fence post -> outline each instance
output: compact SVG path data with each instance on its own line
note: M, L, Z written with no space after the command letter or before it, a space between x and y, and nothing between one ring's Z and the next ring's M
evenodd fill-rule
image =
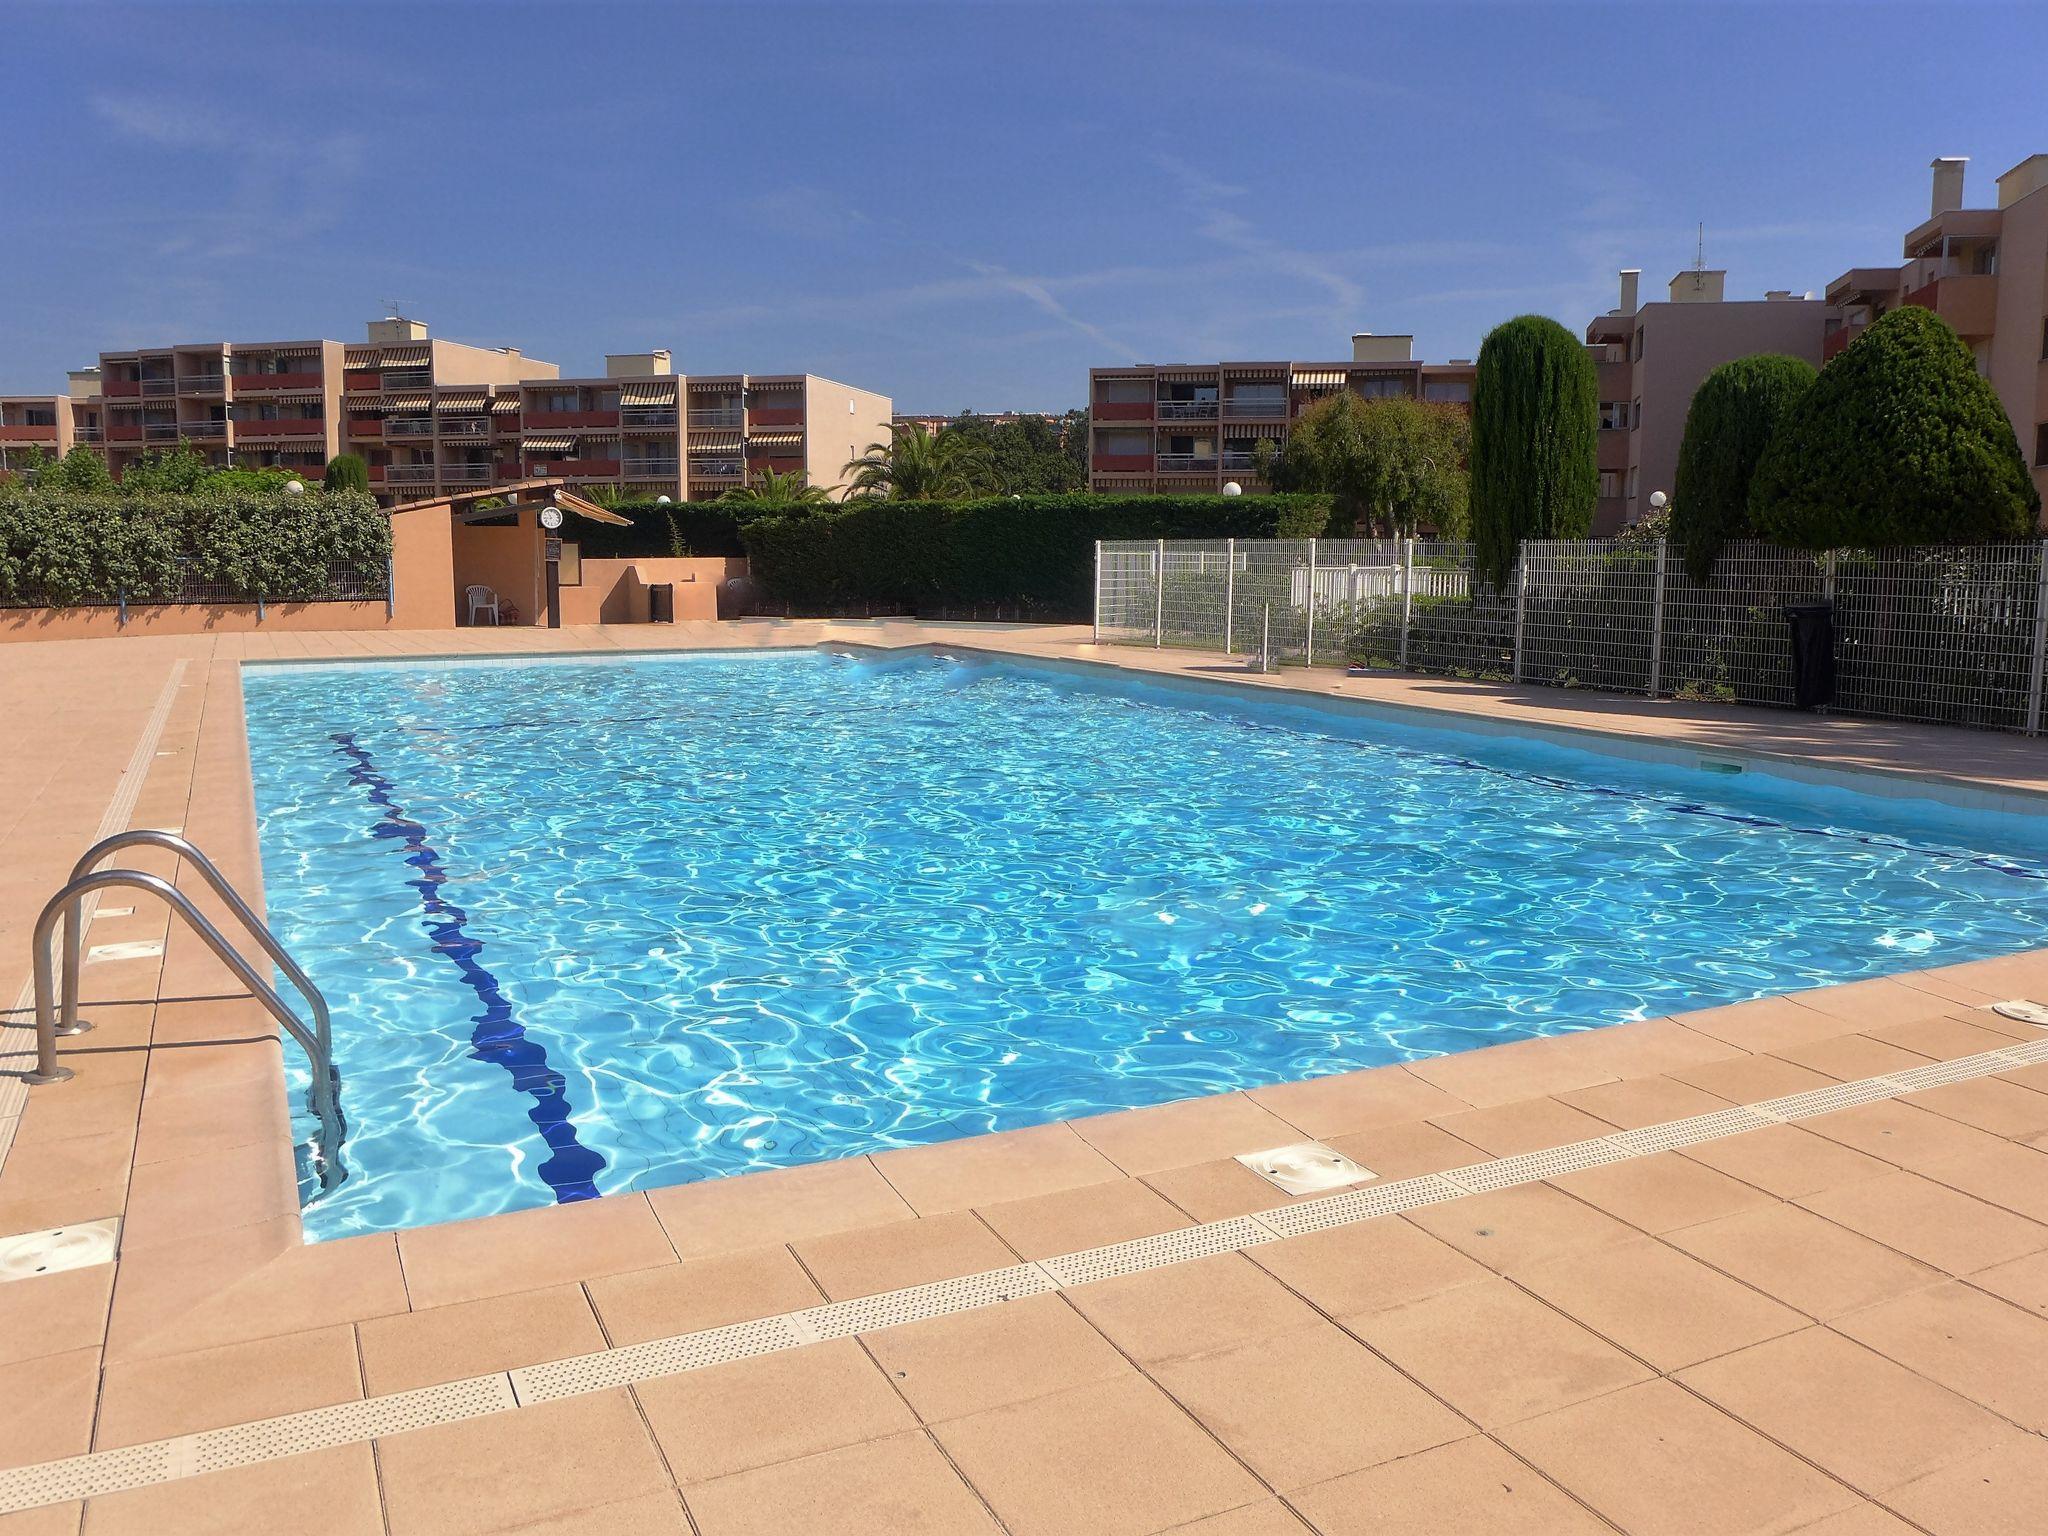
M125 628L128 618L125 591L117 589L117 627Z
M267 609L265 599L259 596L256 603L257 611L257 621L259 625L266 621Z
M1835 599L1836 591L1837 551L1831 549L1825 553L1823 561L1823 598L1830 603Z
M2036 602L2026 731L2030 736L2039 734L2042 710L2044 683L2048 683L2048 631L2048 539L2040 543L2040 557L2036 593Z
M1235 551L1235 538L1226 540L1226 582L1224 628L1224 652L1226 656L1232 654L1233 644Z
M395 571L395 557L387 554L387 623L395 619L396 576Z
M1512 665L1512 681L1519 685L1523 677L1523 645L1528 585L1528 564L1527 545L1518 548L1516 571L1516 594Z
M1160 539L1156 543L1155 560L1155 650L1163 645L1163 581L1166 540Z
M1314 659L1314 635L1316 604L1316 577L1317 541L1312 538L1308 542L1307 588L1307 614L1304 665L1313 667Z
M1661 695L1661 655L1663 635L1667 572L1668 538L1659 538L1657 551L1648 694L1652 699Z
M1414 578L1414 540L1412 536L1404 540L1402 587L1403 597L1401 613L1401 629L1398 656L1398 666L1404 671L1408 664Z
M1101 634L1102 579L1103 559L1102 540L1096 540L1094 548L1094 569L1092 610L1093 620L1091 640L1095 644L1100 644Z

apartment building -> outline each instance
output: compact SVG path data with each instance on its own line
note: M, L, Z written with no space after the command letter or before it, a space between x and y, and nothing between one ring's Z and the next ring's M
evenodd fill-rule
M1980 372L1991 382L2007 412L2038 486L2048 498L2048 154L2035 154L1997 178L1996 207L1964 207L1965 157L1940 157L1932 162L1930 216L1903 236L1903 264L1850 269L1827 286L1827 299L1838 315L1824 341L1824 355L1831 357L1848 345L1873 318L1904 303L1933 309L1971 346Z
M1470 360L1428 365L1412 358L1412 337L1357 333L1349 362L1229 362L1199 365L1138 365L1090 370L1090 489L1107 492L1217 492L1232 484L1249 493L1271 489L1254 471L1254 448L1261 438L1283 444L1293 423L1316 401L1346 389L1366 398L1398 396L1469 405L1475 370Z
M1609 535L1648 513L1651 494L1672 489L1686 417L1694 393L1709 372L1727 361L1758 353L1784 353L1821 366L1827 333L1841 313L1831 304L1785 290L1770 290L1759 300L1729 300L1725 294L1725 271L1702 269L1683 271L1671 280L1667 299L1639 303L1639 269L1621 271L1618 307L1590 322L1585 332L1599 375L1598 494L1592 533Z
M373 492L388 501L412 499L519 478L521 389L524 381L554 379L559 366L526 356L517 347L487 348L433 338L422 322L395 316L368 323L365 342L340 348L338 452L351 452L365 459Z
M68 451L73 441L69 398L60 396L0 395L0 473L10 472L43 456L59 456Z

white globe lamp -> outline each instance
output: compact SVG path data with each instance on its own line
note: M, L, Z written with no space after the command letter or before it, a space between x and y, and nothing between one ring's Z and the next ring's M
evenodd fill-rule
M1649 498L1649 506L1653 512L1661 511L1668 505L1668 498L1665 492L1660 489L1652 492Z
M1224 483L1221 493L1228 498L1243 495L1242 487L1238 482L1233 481Z
M670 496L663 494L656 497L656 504L664 506L672 504L672 500Z
M292 479L286 483L283 489L286 494L294 497L303 495L307 488L299 479Z

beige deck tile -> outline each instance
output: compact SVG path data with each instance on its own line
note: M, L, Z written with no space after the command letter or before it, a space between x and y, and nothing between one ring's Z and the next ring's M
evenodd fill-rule
M1989 1004L2002 999L2001 995L1964 984L1938 968L1936 969L1901 973L1891 978L1902 985L1929 992L1950 1001L1972 1006Z
M0 1201L0 1230L10 1234L50 1229L123 1214L128 1193L125 1185L115 1184L95 1189L53 1194L29 1191L29 1186L23 1180L21 1196Z
M1782 1052L1783 1048L1842 1034L1841 1020L1785 996L1758 999L1674 1016L1675 1021L1694 1031L1749 1052ZM1679 1067L1672 1074L1692 1081L1696 1068Z
M581 1285L567 1284L546 1289L487 1298L366 1321L357 1328L367 1392L375 1396L603 1350L606 1341Z
M1134 1375L951 1421L933 1431L955 1464L1015 1536L1139 1536L1240 1507L1261 1498L1266 1490L1155 1385Z
M921 1433L898 1435L692 1487L685 1496L699 1536L794 1536L798 1533L844 1532L848 1536L996 1536L998 1528L981 1501L926 1436Z
M1144 1183L1196 1221L1207 1222L1263 1210L1287 1203L1287 1198L1277 1188L1232 1157L1146 1175Z
M615 1347L808 1308L824 1297L787 1247L779 1246L714 1256L592 1279L585 1286L608 1338Z
M1901 1172L1804 1197L1797 1203L1827 1219L1955 1275L1965 1275L2003 1261L2048 1248L2048 1228L1917 1175Z
M1325 1144L1372 1171L1378 1179L1402 1179L1485 1160L1485 1151L1425 1120L1384 1125L1374 1129L1331 1138Z
M531 1523L524 1521L495 1529L489 1536L693 1536L679 1490L672 1489L588 1508L559 1513Z
M1991 1080L2014 1084L2042 1094L2048 1094L2048 1062L2038 1062L1999 1073Z
M1678 1070L1672 1076L1733 1104L1746 1104L1831 1086L1838 1080L1828 1075L1771 1054L1743 1055Z
M1559 1101L1595 1117L1611 1128L1633 1129L1727 1108L1728 1100L1672 1077L1657 1076L1627 1079L1558 1095Z
M530 1522L667 1490L671 1485L666 1469L628 1392L620 1389L395 1435L376 1443L390 1536L485 1536L524 1520Z
M909 1218L915 1214L866 1158L854 1158L721 1179L711 1179L654 1190L647 1196L681 1259L741 1249L751 1249Z
M1423 1080L1476 1107L1487 1108L1537 1096L1551 1095L1615 1080L1622 1074L1559 1046L1564 1036L1521 1040L1414 1062L1406 1068Z
M115 1270L111 1263L35 1276L0 1284L0 1365L83 1349L98 1349L104 1340Z
M1300 1131L1304 1137L1321 1140L1403 1122L1411 1122L1469 1107L1464 1101L1424 1081L1402 1066L1391 1066L1272 1085L1248 1091L1250 1098Z
M2000 1049L2011 1044L2011 1037L1968 1020L1942 1016L1862 1030L1871 1037L1933 1059L1944 1060Z
M1790 997L1802 1005L1844 1021L1858 1031L1870 1032L1946 1014L1955 1004L1918 988L1904 986L1886 977L1797 992Z
M1047 1294L878 1331L863 1337L870 1352L922 1420L933 1423L1118 1376L1133 1369L1129 1362L1060 1296Z
M1672 1151L1555 1176L1546 1182L1645 1232L1663 1233L1772 1203L1773 1196Z
M351 1444L91 1499L84 1530L91 1536L237 1536L288 1527L294 1536L382 1536L384 1525L374 1460L369 1444Z
M1944 1085L1905 1096L1901 1101L2002 1137L2029 1138L2048 1130L2048 1095L1994 1076Z
M94 1449L104 1449L356 1400L363 1395L355 1338L351 1328L341 1327L107 1365L101 1390Z
M1309 1528L1279 1501L1271 1499L1175 1527L1164 1536L1312 1536Z
M1374 1468L1352 1473L1296 1494L1293 1501L1324 1536L1463 1536L1601 1536L1611 1529L1493 1440L1480 1434Z
M1770 1126L1681 1149L1678 1155L1709 1167L1784 1199L1891 1173L1891 1165L1828 1140L1796 1125Z
M1491 1270L1397 1216L1338 1227L1249 1249L1245 1256L1326 1313L1337 1318L1374 1312L1493 1276Z
M1808 1326L1805 1317L1664 1244L1646 1239L1555 1260L1523 1272L1520 1283L1579 1323L1666 1373Z
M1337 1327L1321 1324L1217 1353L1186 1358L1158 1367L1154 1378L1260 1477L1284 1493L1469 1435L1466 1422Z
M1500 1273L1513 1274L1525 1267L1570 1252L1609 1245L1636 1236L1634 1229L1560 1191L1539 1184L1521 1186L1458 1199L1406 1213L1405 1218Z
M42 1506L27 1510L0 1514L0 1536L79 1536L84 1510L83 1501L72 1501L64 1504Z
M111 1130L51 1140L20 1139L10 1151L0 1176L0 1205L12 1204L27 1196L58 1198L125 1185L132 1160L134 1133L130 1130Z
M1929 1058L1896 1045L1862 1034L1841 1034L1781 1049L1773 1053L1783 1059L1819 1072L1838 1081L1854 1081L1926 1065Z
M2013 1435L1985 1451L1888 1491L1886 1502L1935 1536L2038 1536L2048 1504L2048 1442L2036 1437Z
M1683 1371L1677 1379L1742 1420L1864 1492L1875 1495L1990 1446L2009 1431L1995 1415L1841 1335L1817 1326Z
M1505 1429L1498 1438L1632 1536L1773 1536L1853 1506L1857 1499L1838 1483L1676 1385L1658 1379Z
M1012 1265L1019 1260L972 1211L954 1213L800 1240L795 1246L798 1257L827 1295L835 1300L869 1295Z
M2048 1433L2048 1320L1962 1284L1947 1284L1909 1295L1836 1321L1833 1327L1890 1359L2002 1415L2036 1434Z
M1668 1233L1666 1241L1812 1317L1824 1320L1941 1281L1941 1272L1799 1208L1779 1204Z
M2048 1176L2042 1161L2048 1151L1995 1139L1989 1145L1963 1155L1932 1161L1916 1170L1932 1180L2043 1223L2048 1223Z
M1074 1306L1125 1353L1144 1364L1213 1351L1316 1324L1319 1314L1242 1255L1224 1254L1076 1287L1065 1293Z
M1875 1503L1865 1503L1809 1525L1800 1527L1795 1536L1916 1536L1916 1529Z
M2048 1252L2041 1252L1985 1269L1968 1277L1969 1283L2039 1316L2048 1317Z
M1027 1199L977 1207L978 1214L1017 1253L1027 1259L1041 1259L1143 1237L1191 1224L1191 1219L1141 1180L1121 1179Z
M129 1187L129 1203L121 1241L124 1254L206 1235L219 1234L280 1217L296 1216L300 1204L290 1147L278 1142L174 1158L135 1167Z
M566 1281L673 1263L677 1256L644 1196L629 1194L402 1231L398 1236L399 1252L413 1306L423 1308L542 1288Z
M1679 1068L1737 1055L1744 1049L1689 1027L1677 1018L1665 1017L1606 1025L1557 1037L1560 1047L1599 1064L1624 1079L1664 1076Z
M800 1349L745 1359L637 1383L633 1389L678 1482L688 1485L869 1440L916 1426L917 1418L857 1340L838 1339Z
M1480 1149L1489 1157L1506 1157L1610 1134L1614 1126L1554 1098L1539 1098L1441 1116L1431 1123Z
M1919 1169L1931 1163L1994 1150L2006 1144L1999 1138L1898 1100L1879 1100L1803 1121L1814 1133L1904 1168Z
M1484 1428L1497 1428L1641 1381L1652 1374L1638 1362L1507 1281L1497 1278L1348 1321L1361 1337L1421 1383Z
M871 1161L916 1213L927 1216L997 1202L1027 1198L1121 1178L1120 1170L1062 1122L875 1154Z
M1075 1132L1125 1173L1145 1175L1293 1143L1302 1139L1296 1128L1239 1092L1184 1100L1148 1108L1123 1111L1069 1122Z
M0 1367L0 1467L13 1467L85 1453L89 1448L99 1384L100 1352L96 1349L81 1349L62 1354L40 1356Z

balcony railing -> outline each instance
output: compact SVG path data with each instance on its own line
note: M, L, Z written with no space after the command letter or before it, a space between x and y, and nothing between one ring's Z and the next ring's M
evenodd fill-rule
M1213 419L1218 414L1218 403L1213 400L1180 401L1172 400L1162 400L1157 403L1156 410L1157 417L1162 420L1194 420Z
M1157 469L1162 472L1214 471L1219 465L1217 455L1177 454L1160 453L1157 457Z
M227 424L224 420L209 420L185 420L177 424L178 430L182 436L198 440L220 439L225 437Z
M440 418L440 435L444 438L484 438L490 435L491 425L489 417L456 417L444 416Z
M623 477L629 479L638 479L672 481L680 477L680 463L674 460L628 460L622 461Z
M622 427L673 427L678 423L675 407L651 407L626 407L621 409L620 419Z
M1233 398L1226 399L1225 405L1226 413L1235 418L1246 419L1283 419L1288 413L1288 402L1284 399L1262 398Z
M95 443L103 440L103 429L97 425L78 425L74 427L74 440L83 443Z
M140 393L145 396L167 396L176 393L177 383L176 378L164 377L162 378L146 378L140 381Z
M323 377L318 371L308 372L235 372L232 376L237 393L252 393L272 391L312 389L319 388Z
M693 408L688 413L688 425L693 428L712 428L741 427L744 422L744 413L739 407Z
M392 484L431 484L435 479L436 467L431 464L413 464L407 465L393 464L385 468L385 478Z
M146 439L153 441L176 441L186 429L182 423L172 422L146 422L143 426L143 434Z
M434 423L432 417L387 417L384 422L384 434L387 438L404 437L431 437L434 433Z
M102 388L105 395L109 397L133 397L141 394L141 385L139 380L130 378L110 377L104 380Z
M324 418L288 417L260 418L239 418L236 424L238 436L253 437L308 436L324 434L326 423Z
M692 458L689 462L689 472L692 478L705 479L737 479L743 477L744 471L742 461L735 459L706 459Z
M179 393L196 394L220 393L224 388L225 374L220 372L185 374L176 381Z
M1255 455L1249 452L1225 452L1221 457L1221 466L1223 470L1233 472L1250 472L1256 468Z
M495 467L490 464L461 464L444 464L440 466L440 478L444 483L457 484L489 484L495 477Z
M431 370L424 368L384 369L381 375L381 388L386 391L425 389L431 386Z

